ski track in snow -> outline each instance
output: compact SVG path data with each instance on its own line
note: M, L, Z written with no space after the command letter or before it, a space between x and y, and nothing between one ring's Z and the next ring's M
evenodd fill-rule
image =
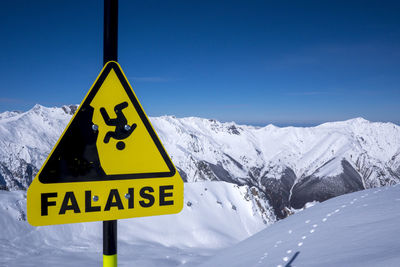
M307 243L305 240L312 235L317 233L316 230L319 226L317 220L309 229L309 233L301 233L303 234L300 239L299 239L293 244L286 249L286 255L282 255L282 263L275 266L278 267L282 267L287 266L289 261L294 255L292 257L293 252L299 252L298 249ZM340 216L341 209L337 208L331 212L327 213L325 217L321 218L319 222L322 222L321 227L323 227L323 224L327 222L329 217L334 216L332 215ZM268 249L259 260L257 266L262 265L270 252L271 252L272 248ZM352 205L359 201L356 197L348 203L348 205ZM284 242L280 240L275 243L274 248L278 248L277 247ZM367 193L361 196L361 199L364 199L370 195ZM382 192L382 189L378 189L373 192L374 194ZM308 219L303 223L307 224L314 223ZM287 234L295 234L294 230L289 230ZM349 207L345 204L341 205L342 209ZM361 207L366 207L369 205L365 204ZM384 190L388 190L388 186ZM400 198L395 200L400 201ZM395 188L398 184L394 186ZM357 206L360 207L362 206Z
M341 261L339 265L330 263L343 251L340 246L346 246L347 238L365 221L369 225L375 221L368 218L371 207L373 217L382 215L385 220L381 226L381 220L377 221L382 235L373 236L372 240L382 244L385 251L388 240L393 235L398 235L397 226L400 222L399 215L399 190L398 185L391 187L362 191L332 199L316 205L276 223L265 229L269 235L256 234L249 238L259 240L256 247L247 242L245 247L239 247L248 259L236 259L230 254L219 264L214 263L202 265L208 267L225 266L284 267L318 266L319 261L326 261L319 266L354 266L381 266L399 266L393 263L393 257L399 263L400 258L393 254L399 247L395 241L388 245L389 257L380 250L369 252L371 239L366 239L365 244L358 239L352 239L358 241L351 253L362 253L346 259L354 262ZM230 204L234 197L239 197L239 188L220 182L207 182L188 185L185 195L193 204L174 219L168 216L161 216L156 218L127 221L121 221L121 229L125 234L121 239L120 254L121 266L165 266L169 267L180 266L196 266L212 260L213 255L218 256L223 252L220 248L233 245L234 241L222 242L227 238L226 234L239 235L243 230L232 228L233 224L237 226L241 222L232 220L245 212L251 212L241 219L252 218L251 208L246 201L240 207L236 202L237 210L232 210ZM43 265L56 266L92 266L100 264L101 246L101 239L93 228L96 224L69 225L45 228L38 227L31 230L25 221L19 221L18 205L19 195L23 196L22 192L1 192L0 210L7 216L0 216L0 226L15 233L7 235L7 231L0 231L0 266L38 266ZM327 252L316 249L324 245L325 241L332 238L335 246L327 249L333 249L335 256L327 259L320 256L315 262L310 264L310 259L318 255L311 254L316 250L318 254ZM379 259L392 261L387 264L383 261L373 264L358 261L363 253L369 253ZM346 228L351 228L351 232L346 232L345 239L334 239ZM156 232L165 225L169 225L169 231ZM371 228L362 228L361 235ZM229 197L224 200L222 196L228 192ZM374 202L384 201L374 208ZM200 238L206 238L205 243L201 244ZM223 206L217 204L216 199L222 202ZM262 222L259 217L255 226ZM357 214L355 218L351 216L353 212ZM219 246L210 247L213 243ZM341 231L335 232L336 227ZM204 195L204 188L208 189ZM199 233L191 237L194 232ZM231 217L227 220L229 213Z

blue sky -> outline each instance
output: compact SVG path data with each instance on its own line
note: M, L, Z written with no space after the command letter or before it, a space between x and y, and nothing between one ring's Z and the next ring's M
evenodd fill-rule
M119 61L148 115L198 116L226 121L262 125L269 123L281 125L310 125L322 122L361 117L374 121L391 121L400 124L400 2L395 1L145 1L120 0ZM4 1L0 10L1 57L0 72L0 112L7 110L27 110L37 103L47 106L80 103L102 68L103 1L16 1Z

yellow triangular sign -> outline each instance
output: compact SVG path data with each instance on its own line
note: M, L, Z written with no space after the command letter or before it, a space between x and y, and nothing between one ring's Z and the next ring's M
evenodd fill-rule
M33 225L43 225L106 220L176 213L183 208L183 182L170 159L118 63L109 61L105 66L53 149L28 190L28 221Z

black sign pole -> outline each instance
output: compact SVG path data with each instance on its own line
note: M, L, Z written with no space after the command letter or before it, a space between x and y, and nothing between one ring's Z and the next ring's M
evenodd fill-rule
M104 0L104 32L103 55L103 65L110 61L118 61L118 0ZM117 267L117 220L112 220L110 221L103 221L103 267Z
M110 61L118 61L118 0L104 0L104 36L103 59L103 65Z

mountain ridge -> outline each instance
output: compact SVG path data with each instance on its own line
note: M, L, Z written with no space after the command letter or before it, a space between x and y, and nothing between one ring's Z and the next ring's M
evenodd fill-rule
M173 116L150 117L155 129L185 182L209 181L218 180L253 187L259 192L265 195L265 201L271 203L278 218L284 218L291 208L300 208L310 201L323 201L337 195L374 187L400 183L400 127L392 123L369 122L361 117L344 121L324 123L314 127L278 127L271 124L264 127L241 125L231 122L220 122L216 120L193 117L177 118ZM32 109L26 112L0 113L0 188L9 190L26 189L43 163L51 149L76 110L77 105L48 108L36 104Z

